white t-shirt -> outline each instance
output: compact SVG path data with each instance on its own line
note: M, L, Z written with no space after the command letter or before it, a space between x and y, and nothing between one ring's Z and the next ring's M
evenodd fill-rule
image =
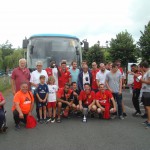
M105 84L106 76L110 71L106 69L105 70L103 73L101 70L98 72L97 71L96 78L99 82L99 84Z
M58 72L57 68L52 68L52 72L55 79L55 85L59 86L58 85Z
M56 93L58 90L58 86L56 85L48 85L49 92L48 97L48 102L55 102L56 100Z
M142 92L150 92L150 85L145 83L142 83L142 90L141 88ZM147 81L150 77L150 69L143 75L143 79Z
M89 83L90 85L90 77L88 72L86 73L83 72L83 86L85 83Z
M39 84L40 82L40 76L43 75L45 76L45 84L48 80L48 76L46 71L44 70L43 70L40 72L39 72L36 70L32 72L31 75L30 82L35 84Z

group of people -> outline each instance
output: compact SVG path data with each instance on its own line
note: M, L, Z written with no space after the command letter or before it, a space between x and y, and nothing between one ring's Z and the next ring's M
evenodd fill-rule
M119 60L114 63L110 63L106 64L102 63L99 64L99 69L96 62L92 62L92 67L90 70L86 60L82 62L81 68L77 68L77 61L72 61L70 69L67 66L67 62L63 59L60 65L61 66L57 66L55 61L51 61L49 67L44 70L42 61L36 61L36 70L31 73L27 67L26 69L26 61L24 58L19 60L19 67L15 68L12 73L11 79L12 87L12 92L14 96L12 109L15 123L15 126L18 130L20 127L20 121L26 123L28 115L32 115L32 113L34 106L34 100L36 104L36 108L37 120L41 123L46 123L50 122L54 123L56 120L59 124L62 120L62 116L68 118L71 114L82 117L82 121L86 122L89 115L93 118L96 114L101 118L106 119L115 118L118 116L122 121L126 116L125 109L122 96L122 90L124 87L124 73ZM145 65L144 62L141 66L143 72L148 72L144 78L144 73L139 76L139 72L135 71L133 67L135 66L131 66L133 72L127 72L134 75L134 79L133 96L132 100L136 110L135 114L140 113L138 98L140 93L137 87L143 86L142 93L149 92L149 88L150 80L149 82L150 75L148 67L144 70ZM150 110L148 101L143 95L143 102L145 106L148 117L148 120L144 122L148 126L150 126ZM1 108L5 102L4 98L0 94L0 119L1 117ZM148 91L144 91L145 88ZM138 78L138 83L136 83Z

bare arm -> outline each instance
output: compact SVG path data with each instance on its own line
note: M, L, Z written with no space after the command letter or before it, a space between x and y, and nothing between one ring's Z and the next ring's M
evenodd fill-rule
M141 78L140 80L141 82L146 84L150 84L150 78L149 76L148 80L144 80Z
M11 79L12 92L14 96L16 92L15 82L14 79Z
M100 80L96 79L97 86L99 87L99 81Z
M0 106L1 106L5 105L6 101L4 100L0 102Z
M107 80L106 79L105 84L109 91L111 91L113 94L113 91L110 87Z
M119 87L119 92L121 95L122 91L122 78L120 78Z

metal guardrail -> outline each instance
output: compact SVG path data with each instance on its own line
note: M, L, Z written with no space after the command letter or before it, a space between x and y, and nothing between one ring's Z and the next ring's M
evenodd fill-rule
M4 90L9 88L11 86L11 82L10 77L9 75L2 75L4 76L0 76L0 91L4 91Z

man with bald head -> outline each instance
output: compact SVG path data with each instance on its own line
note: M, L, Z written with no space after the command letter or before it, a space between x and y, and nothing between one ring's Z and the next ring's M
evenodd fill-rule
M100 69L98 73L96 75L97 86L99 87L99 84L104 84L105 86L105 82L106 76L109 72L106 68L104 63L100 63Z
M79 91L83 90L84 89L84 85L85 83L89 83L91 86L92 82L92 75L88 68L88 66L86 64L82 66L82 72L81 70L78 76L78 87Z
M30 72L28 68L26 68L26 60L27 59L23 58L19 60L19 67L15 68L12 73L11 79L12 91L12 92L14 96L16 92L17 93L20 89L20 86L22 82L27 82L30 90L30 82L29 84L30 76Z

